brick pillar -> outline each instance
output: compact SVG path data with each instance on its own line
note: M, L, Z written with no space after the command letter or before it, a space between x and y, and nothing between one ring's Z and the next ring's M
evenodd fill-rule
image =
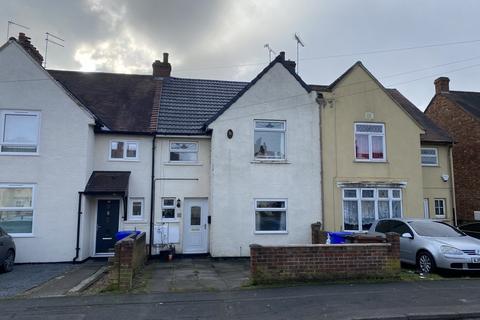
M390 246L388 252L389 258L387 259L386 272L387 273L394 277L399 276L401 270L400 257L400 239L397 233L390 232L386 234L386 239Z
M311 230L312 244L325 244L327 239L327 232L322 230L322 223L320 222L316 222L311 225Z

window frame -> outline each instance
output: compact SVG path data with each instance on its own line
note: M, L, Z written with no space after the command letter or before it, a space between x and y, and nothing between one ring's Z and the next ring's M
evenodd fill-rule
M434 167L439 166L438 148L432 147L421 147L421 165L423 166L427 166ZM425 157L433 157L435 158L435 162L436 163L432 164L423 163L423 159L424 155L422 153L423 150L433 150L435 151L435 155L425 155Z
M254 161L266 161L270 162L272 161L283 162L287 161L287 121L285 120L258 119L254 119L253 124L253 155ZM278 132L283 133L283 158L265 157L259 157L255 156L255 131L264 132ZM256 122L268 122L283 123L283 129L260 128L257 129Z
M253 218L254 230L254 234L288 234L288 199L286 198L255 198L254 201L254 213ZM285 230L257 230L256 227L256 217L257 211L285 211ZM258 208L257 203L261 201L282 202L284 202L285 207L283 208Z
M354 138L353 142L354 156L354 162L378 162L382 163L387 162L386 134L386 128L385 123L377 122L354 122ZM357 151L356 147L357 133L363 135L368 135L368 140L369 158L367 159L357 158ZM382 141L383 157L381 158L373 158L372 139L373 136L382 137ZM373 133L357 132L357 125L376 125L382 127L382 134L377 133Z
M143 197L129 197L128 212L128 216L127 214L128 221L132 222L145 221L145 198ZM141 204L141 215L139 216L134 216L133 213L133 203L135 202L140 202Z
M341 195L342 207L342 230L347 231L363 232L368 231L363 229L362 201L374 201L374 220L379 220L378 201L389 201L389 217L381 219L388 219L403 218L403 194L401 188L381 187L361 187L355 188L349 187L345 187L340 189L342 193ZM357 213L358 229L345 229L345 201L357 201ZM400 217L393 217L393 201L400 201ZM373 197L363 197L363 191L367 190L374 190ZM356 197L345 197L345 191L351 191L356 189ZM388 190L388 198L383 198L379 197L379 190ZM394 191L396 190L400 192L399 197L394 197Z
M176 215L176 198L174 197L162 197L161 200L161 213L160 211L162 221L178 221L178 219ZM174 211L174 217L172 218L165 218L163 215L163 209L173 209ZM164 202L166 200L173 200L173 204L171 205L165 205Z
M436 218L445 218L446 216L446 199L444 198L434 198L434 214ZM437 212L437 201L441 201L442 203L443 214L442 215L438 215Z
M108 146L108 155L109 161L139 161L139 145L140 145L138 140L129 140L115 139L111 139ZM112 155L112 145L114 142L118 143L120 142L124 144L124 147L123 154L122 158L113 158ZM135 144L136 146L136 156L134 157L127 157L128 144Z
M30 237L34 237L35 219L35 215L36 185L29 183L18 183L20 184L12 183L11 184L5 183L0 183L0 188L31 188L32 190L32 200L31 198L32 203L31 207L0 207L0 211L32 211L32 231L29 233L9 233L5 230L9 235L15 238Z
M169 148L168 149L168 161L171 163L198 163L199 161L199 142L197 141L188 141L174 140L170 140L168 143ZM196 159L194 160L172 160L171 157L171 152L184 153L195 153L196 155ZM197 150L193 151L172 151L172 144L175 144L173 143L186 144L195 144Z
M40 143L41 121L41 111L21 110L15 110L7 109L5 110L0 110L0 155L31 155L36 156L34 155L39 155L40 151ZM3 142L4 137L5 123L5 119L6 115L33 115L37 117L36 144L34 145L26 143L8 143ZM36 146L36 152L16 152L8 151L2 152L1 150L3 145L8 146Z

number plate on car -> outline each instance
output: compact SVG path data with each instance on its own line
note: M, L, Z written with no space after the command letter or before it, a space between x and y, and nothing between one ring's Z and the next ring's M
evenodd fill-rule
M472 263L480 263L480 258L472 258Z

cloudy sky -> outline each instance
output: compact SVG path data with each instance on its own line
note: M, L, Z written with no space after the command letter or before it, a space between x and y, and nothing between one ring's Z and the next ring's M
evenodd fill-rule
M171 1L149 0L0 0L0 24L4 30L5 40L7 33L7 21L11 20L30 27L28 31L12 25L9 36L16 36L19 31L25 31L43 54L45 47L45 32L50 32L66 40L64 48L49 45L48 68L147 74L151 72L151 63L169 51L173 76L182 77L239 80L250 81L268 62L268 53L264 46L267 42L276 52L285 51L288 58L296 59L296 44L292 36L296 31L306 44L300 51L300 74L307 83L329 84L357 60L361 60L372 73L386 86L397 88L423 110L433 95L433 80L439 76L449 76L452 90L480 91L480 18L480 1L470 0L447 1L441 0L257 0L189 0Z

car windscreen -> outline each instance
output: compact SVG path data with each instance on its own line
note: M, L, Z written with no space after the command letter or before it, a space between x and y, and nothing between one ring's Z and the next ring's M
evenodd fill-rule
M444 223L433 221L412 221L408 223L420 236L435 237L460 237L466 235L449 225Z

